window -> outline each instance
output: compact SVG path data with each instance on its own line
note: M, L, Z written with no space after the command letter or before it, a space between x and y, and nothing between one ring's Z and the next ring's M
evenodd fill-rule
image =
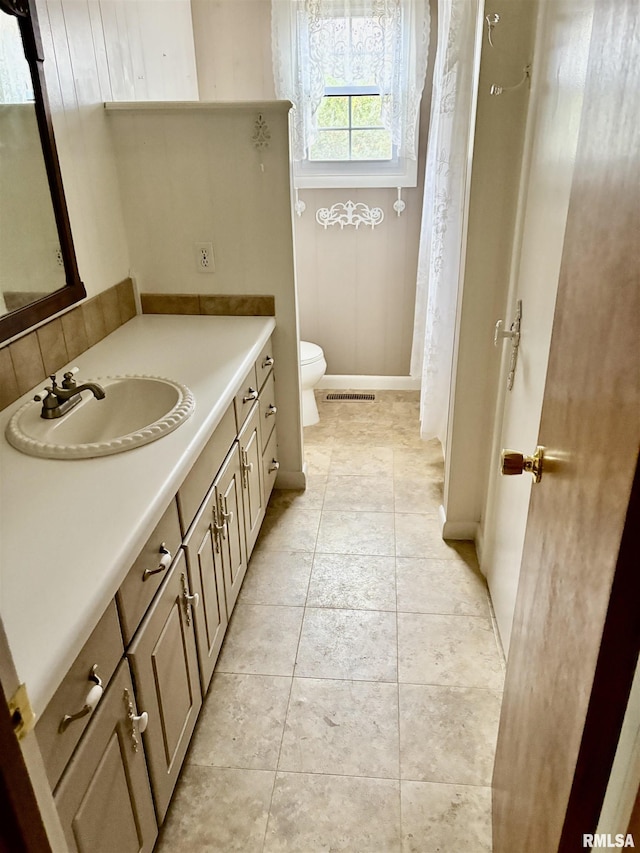
M340 186L416 186L417 121L426 68L429 26L428 0L320 0L272 0L273 54L277 96L293 101L292 140L295 185L299 187Z
M317 135L309 150L308 159L313 162L332 161L390 161L393 156L393 147L390 132L382 123L380 94L371 87L327 87L317 114Z

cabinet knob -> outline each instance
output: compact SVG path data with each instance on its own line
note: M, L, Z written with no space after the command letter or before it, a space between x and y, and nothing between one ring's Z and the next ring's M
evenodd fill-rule
M276 414L277 412L277 408L274 404L270 404L265 412L265 418Z
M271 473L278 470L280 466L280 464L274 457L270 463L269 465L268 472Z
M262 368L270 367L274 365L274 358L270 356L266 356L262 363Z
M135 753L139 751L139 735L145 731L148 725L149 720L149 716L147 712L142 712L136 715L134 705L128 689L124 687L123 694L123 699L130 727L129 733L132 747Z
M243 396L243 402L245 404L258 398L258 390L249 387L247 395Z

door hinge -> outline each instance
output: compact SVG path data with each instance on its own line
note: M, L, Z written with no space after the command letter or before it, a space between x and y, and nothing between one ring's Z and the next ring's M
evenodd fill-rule
M25 683L19 685L16 691L9 701L8 705L14 731L19 741L35 727L36 715L33 710L28 695Z

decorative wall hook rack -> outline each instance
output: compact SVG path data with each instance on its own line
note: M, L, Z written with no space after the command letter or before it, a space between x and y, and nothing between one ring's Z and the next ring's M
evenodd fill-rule
M514 91L522 87L525 83L531 79L531 65L529 64L523 68L523 78L516 84L509 87L504 87L494 83L491 85L489 94L493 96L498 96L508 92Z
M363 203L356 203L349 200L344 203L337 203L328 208L319 208L316 213L316 221L325 228L338 224L342 230L346 226L353 226L357 229L363 224L369 226L373 229L384 221L384 211L378 207L371 208Z

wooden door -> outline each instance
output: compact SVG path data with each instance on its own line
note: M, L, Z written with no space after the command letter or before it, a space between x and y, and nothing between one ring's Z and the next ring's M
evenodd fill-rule
M202 703L193 620L194 603L189 603L189 589L184 552L181 550L155 600L127 652L135 679L138 702L149 714L149 723L143 736L159 825L163 822Z
M243 475L242 481L245 518L247 556L250 555L258 535L265 511L262 486L262 459L260 435L260 408L257 404L246 422L239 436L239 440Z
M245 536L246 523L243 502L243 476L238 445L234 444L232 451L228 456L214 483L218 502L218 515L224 524L219 539L223 563L226 607L229 619L236 601L247 567L247 554Z
M565 853L583 849L582 835L595 832L638 654L640 627L637 612L640 588L636 542L639 509L637 464L640 435L640 341L639 242L640 100L639 9L636 0L596 1L582 115L538 442L547 448L542 480L532 491L499 733L494 776L494 853Z
M151 853L157 836L157 829L143 748L138 731L128 715L136 713L134 693L127 663L123 661L114 676L56 790L55 799L70 853Z
M216 489L212 487L184 543L187 561L190 590L200 596L200 602L194 613L195 627L201 682L204 695L208 689L228 623L225 600L221 542L219 526ZM230 498L227 494L227 505Z

